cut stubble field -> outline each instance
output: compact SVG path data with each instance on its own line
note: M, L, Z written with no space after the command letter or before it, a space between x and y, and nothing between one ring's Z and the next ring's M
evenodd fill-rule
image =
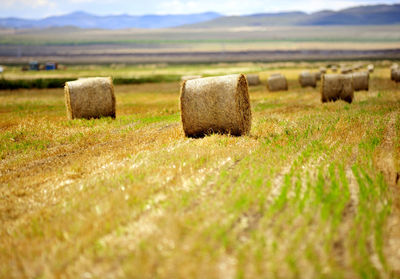
M388 69L379 68L371 77L370 91L357 92L353 104L341 102L321 104L318 89L302 89L294 78L301 68L284 69L289 75L289 92L269 93L264 85L250 88L253 121L250 135L241 137L214 134L200 139L185 138L181 127L179 107L179 86L178 82L116 86L117 119L66 120L63 89L0 91L0 277L9 278L306 278L400 278L400 204L399 197L400 113L400 87L388 79ZM264 81L267 73L261 73Z

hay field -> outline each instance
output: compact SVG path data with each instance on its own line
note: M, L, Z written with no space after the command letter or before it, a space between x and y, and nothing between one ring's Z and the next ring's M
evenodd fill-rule
M179 109L179 84L175 82L121 86L116 86L117 120L106 118L95 120L67 120L62 89L0 91L0 278L379 278L400 278L400 198L398 181L400 166L400 86L389 81L389 69L378 67L372 77L369 92L355 92L355 102L350 105L343 102L321 104L318 89L302 89L296 79L302 68L287 68L281 71L289 77L289 92L268 93L264 85L250 88L253 122L250 136L238 137L213 135L200 139L185 138L181 127ZM265 83L268 72L261 72L261 79Z

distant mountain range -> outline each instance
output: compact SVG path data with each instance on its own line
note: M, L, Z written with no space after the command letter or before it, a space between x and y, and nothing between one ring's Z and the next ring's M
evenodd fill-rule
M400 24L400 4L396 4L392 5L359 6L338 11L329 11L329 10L308 14L301 12L294 12L270 14L256 14L244 16L226 16L217 18L204 22L185 26L185 27L196 28L224 27L259 26L309 26L340 25L387 25Z
M217 13L211 12L195 14L181 15L146 15L140 16L122 15L98 16L84 12L76 12L59 16L53 16L38 20L14 18L0 18L0 27L7 28L43 28L56 27L73 26L81 28L117 29L134 28L167 28L207 21L208 21L222 16Z
M98 16L83 12L76 12L69 14L49 17L37 20L14 18L0 18L0 27L7 28L42 28L72 26L83 28L116 29L133 28L168 28L173 27L206 28L220 28L250 26L301 26L348 25L385 25L400 24L400 4L388 5L361 6L337 11L329 10L308 14L302 12L270 13L257 14L241 16L224 16L220 14L212 12L183 15L155 15L133 16L128 15Z

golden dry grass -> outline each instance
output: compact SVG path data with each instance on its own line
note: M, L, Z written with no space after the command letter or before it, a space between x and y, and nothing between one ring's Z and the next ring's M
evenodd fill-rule
M184 138L179 115L179 83L148 84L116 87L117 105L117 120L105 119L67 121L62 90L0 91L0 156L0 278L293 278L378 278L400 278L400 233L400 210L398 181L400 146L400 87L389 80L389 69L378 68L371 77L370 92L357 92L352 105L341 102L321 104L318 89L302 89L296 78L301 69L294 68L282 71L289 79L289 92L268 93L264 85L250 88L253 122L250 136L240 137L213 135L200 139ZM264 83L270 72L263 72L259 75Z

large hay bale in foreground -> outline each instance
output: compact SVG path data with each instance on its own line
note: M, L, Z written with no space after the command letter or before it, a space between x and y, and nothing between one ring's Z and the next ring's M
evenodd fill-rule
M369 64L367 67L367 70L369 73L373 73L374 71L374 65L373 64Z
M181 81L191 80L201 78L203 77L200 75L185 75L187 76L182 76L181 79Z
M285 76L284 76L280 74L274 74L270 76L269 77L267 81L267 87L270 92L281 91L287 91L288 89L288 83Z
M332 74L327 74L322 76L321 93L321 100L324 104L324 102L335 101L340 99L350 103L352 102L354 95L354 91L353 84L352 75Z
M247 81L249 86L256 86L260 84L260 79L258 74L248 74L246 75Z
M357 72L352 74L353 76L353 85L354 91L360 91L364 90L368 91L369 89L369 72Z
M86 78L74 81L66 82L64 88L68 119L82 118L91 119L89 118L111 117L115 118L115 96L113 83L111 77L96 77L92 78Z
M212 133L218 133L229 134L237 136L245 135L250 132L251 124L251 112L247 81L244 75L233 75L196 79L183 82L181 88L180 103L183 128L186 136L191 137L200 137Z
M395 77L395 71L398 70L399 67L398 64L393 64L391 67L391 80L396 80L394 79Z
M311 72L303 71L299 76L299 82L302 88L303 87L311 87L315 88L317 86L317 82L316 75L314 74L309 73Z

